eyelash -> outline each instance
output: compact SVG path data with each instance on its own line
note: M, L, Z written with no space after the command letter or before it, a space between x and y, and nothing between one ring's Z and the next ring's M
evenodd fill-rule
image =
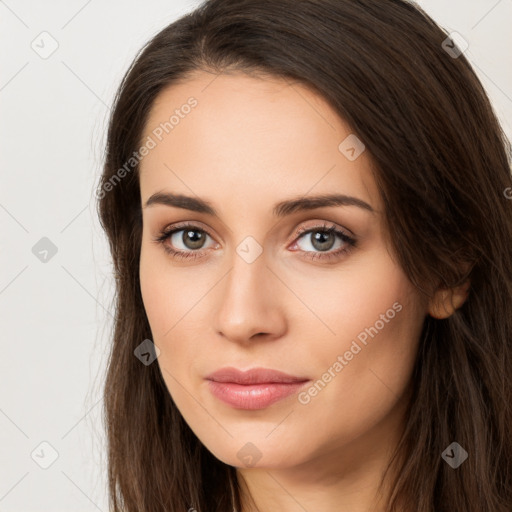
M321 232L325 234L333 233L341 238L347 245L333 252L323 252L301 251L309 255L304 257L311 260L329 260L338 258L350 252L356 245L356 240L337 228L333 225L329 226L324 223L322 226L317 226L305 228L301 228L297 231L295 241L309 233ZM180 260L195 259L201 257L200 250L195 250L183 251L172 249L166 242L174 233L187 230L204 233L213 238L207 231L191 224L184 224L182 225L175 225L160 232L154 241L162 245L165 251L174 258Z

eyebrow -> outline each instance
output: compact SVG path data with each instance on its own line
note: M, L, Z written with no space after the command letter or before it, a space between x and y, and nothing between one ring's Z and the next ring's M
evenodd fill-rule
M375 214L375 211L371 205L358 198L341 194L325 194L314 196L293 198L277 203L273 209L273 215L277 217L283 217L299 211L311 210L324 207L341 206L355 206ZM210 203L200 198L164 192L158 192L150 196L146 202L144 208L154 205L162 205L175 207L219 217L218 213Z

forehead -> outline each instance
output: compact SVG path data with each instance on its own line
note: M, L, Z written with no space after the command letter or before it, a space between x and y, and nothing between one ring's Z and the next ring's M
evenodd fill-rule
M172 85L161 92L154 102L143 133L142 140L153 139L154 146L140 163L140 185L143 200L156 191L165 189L233 202L235 196L247 207L252 204L264 208L265 203L274 203L284 197L335 192L357 196L379 209L379 195L371 173L371 159L365 150L355 160L347 157L346 148L354 145L354 135L351 129L336 113L323 98L304 85L277 78L255 78L242 73L216 75L199 71L186 80Z

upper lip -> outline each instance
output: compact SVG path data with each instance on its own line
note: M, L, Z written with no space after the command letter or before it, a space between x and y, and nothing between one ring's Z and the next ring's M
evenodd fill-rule
M309 380L308 378L293 376L277 370L264 368L253 368L246 371L243 371L233 367L224 367L208 375L205 379L219 382L234 383L247 385L252 384L275 383L290 383L303 382Z

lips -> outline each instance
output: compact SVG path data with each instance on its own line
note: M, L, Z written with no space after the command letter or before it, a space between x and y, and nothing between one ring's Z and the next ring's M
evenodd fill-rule
M231 367L218 370L209 375L204 379L207 381L210 392L218 399L234 408L252 410L263 409L299 391L310 379L291 375L276 370L261 368L256 368L246 371L242 371Z
M310 380L306 377L301 377L290 375L280 371L266 368L254 368L246 371L242 371L233 367L224 367L212 373L205 378L209 380L222 383L232 383L244 385L256 384L279 383L285 384L290 383L298 383Z

